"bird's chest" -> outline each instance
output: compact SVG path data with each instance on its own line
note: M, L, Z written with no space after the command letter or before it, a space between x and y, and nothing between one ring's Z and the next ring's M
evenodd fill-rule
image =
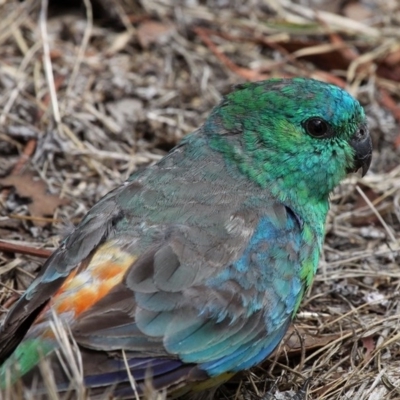
M268 325L277 326L285 317L294 313L305 289L315 272L318 263L319 253L319 242L307 224L300 225L296 219L288 217L285 225L276 223L265 217L260 220L255 230L241 256L230 268L231 278L236 280L243 290L242 295L242 300L246 307L249 315L259 310L263 310Z

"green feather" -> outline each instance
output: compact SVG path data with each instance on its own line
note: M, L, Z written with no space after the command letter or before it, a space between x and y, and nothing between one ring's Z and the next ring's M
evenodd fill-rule
M21 343L10 357L0 368L0 389L3 389L10 384L14 384L17 381L34 367L39 364L40 360L54 350L54 341L49 341L42 338L36 339L27 339Z

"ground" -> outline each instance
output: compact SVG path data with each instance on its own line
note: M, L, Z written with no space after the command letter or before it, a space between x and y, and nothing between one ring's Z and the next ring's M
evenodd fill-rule
M374 145L373 163L365 178L356 175L349 177L332 196L332 205L327 224L324 252L316 279L287 338L276 353L261 366L237 377L216 394L216 399L287 399L308 381L307 399L387 400L400 398L400 283L400 103L400 3L395 0L332 1L320 0L277 1L267 0L238 1L216 0L143 0L51 1L46 15L46 1L28 1L2 0L0 5L0 300L2 317L34 277L43 261L97 200L120 183L137 168L159 159L185 135L201 124L210 110L233 85L246 81L279 77L306 76L334 83L347 89L365 106ZM9 398L19 398L16 392Z

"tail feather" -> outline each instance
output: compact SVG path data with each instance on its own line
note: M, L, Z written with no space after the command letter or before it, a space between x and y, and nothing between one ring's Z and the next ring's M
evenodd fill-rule
M7 385L12 385L22 378L26 374L40 363L40 360L50 354L55 348L55 344L54 340L48 340L41 338L35 339L28 339L22 342L15 350L12 354L0 367L0 389L4 389Z
M21 381L26 388L35 388L35 395L46 398L47 388L46 383L42 376L42 362L44 358L48 362L58 391L63 392L77 391L80 387L84 387L93 395L104 393L107 388L115 395L122 398L134 396L135 392L142 396L150 386L156 391L168 388L173 390L186 386L185 392L198 382L208 378L207 374L192 364L185 364L181 361L154 357L137 358L136 354L127 353L125 362L120 355L80 348L84 369L81 378L74 379L73 373L69 370L73 361L63 353L69 352L54 340L43 338L37 339L27 339L23 341L9 358L0 368L0 390L5 389ZM60 363L60 359L64 359L65 363ZM131 388L133 380L135 389Z

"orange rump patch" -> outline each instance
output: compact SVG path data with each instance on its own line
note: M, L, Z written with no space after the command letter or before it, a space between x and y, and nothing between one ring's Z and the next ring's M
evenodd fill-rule
M121 282L127 269L133 264L137 257L130 254L122 250L113 242L107 242L98 248L86 268L74 270L66 280L53 299L53 305L59 314L65 312L72 312L77 316L87 310L109 293L112 288Z

